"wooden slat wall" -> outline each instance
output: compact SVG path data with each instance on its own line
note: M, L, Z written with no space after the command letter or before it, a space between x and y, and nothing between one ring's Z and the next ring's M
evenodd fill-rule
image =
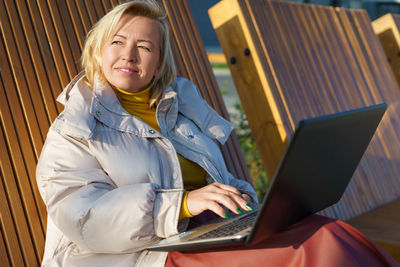
M38 192L35 180L35 168L48 128L63 107L54 100L62 89L80 70L79 61L84 42L85 35L93 24L115 5L126 1L108 0L59 0L55 1L37 0L0 0L0 129L0 266L39 266L42 257L45 237L46 211ZM179 74L189 78L198 85L203 96L219 113L228 118L227 112L223 102L214 76L189 8L185 0L164 0L162 2L168 11L172 30L173 47ZM230 171L239 178L251 181L235 135L232 136L222 150Z
M400 197L400 137L399 132L400 118L399 107L400 91L378 39L372 29L371 22L365 10L354 10L271 0L222 0L210 10L210 16L227 59L235 58L235 64L230 63L230 69L251 128L268 174L272 176L297 123L302 119L367 106L385 101L389 103L389 109L340 202L322 212L325 215L346 220ZM248 47L249 53L243 53Z

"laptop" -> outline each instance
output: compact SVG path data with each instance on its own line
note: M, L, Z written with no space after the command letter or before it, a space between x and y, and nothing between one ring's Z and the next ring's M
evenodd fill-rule
M169 238L161 240L147 248L148 250L161 251L178 251L219 247L242 244L253 245L265 239L312 214L328 207L339 201L351 179L387 108L388 104L384 103L363 108L300 121L279 165L269 188L261 204L257 210L240 215L234 216L229 219L219 219ZM236 232L226 232L237 228Z

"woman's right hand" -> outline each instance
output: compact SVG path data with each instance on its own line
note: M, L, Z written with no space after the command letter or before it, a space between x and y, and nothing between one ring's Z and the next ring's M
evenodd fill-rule
M194 190L189 192L187 198L187 206L189 211L191 215L195 216L201 213L206 210L210 210L222 217L227 218L228 216L225 209L221 205L227 208L236 214L239 214L243 211L249 211L253 209L247 205L251 198L246 194L241 194L235 187L215 182L199 189Z

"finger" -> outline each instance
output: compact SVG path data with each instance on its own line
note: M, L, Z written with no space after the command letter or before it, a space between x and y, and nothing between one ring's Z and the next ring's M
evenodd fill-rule
M216 201L220 204L224 206L231 211L236 214L242 214L243 210L242 209L246 210L246 202L235 194L231 192L226 192L226 190L224 194L216 194L213 196L215 200Z
M210 203L208 203L208 209L210 210L219 216L223 218L229 218L229 216L228 214L223 207L218 204L218 203L214 201L210 201Z
M241 208L246 210L246 204L251 200L249 196L246 194L238 193L240 194L233 193L229 191L225 191L225 195L226 194L233 200L237 203L237 205L241 207Z
M250 197L248 195L244 194L242 194L239 196L235 194L233 195L231 195L231 197L237 204L242 211L249 211L249 207L247 206L250 200ZM240 210L239 213L241 213Z
M228 191L238 195L241 195L240 191L236 188L232 186L224 184L218 183L214 183L212 184L216 186L216 187L226 191Z
M223 204L223 205L237 214L242 214L244 210L245 211L250 211L254 209L250 206L248 206L249 201L250 203L250 198L249 196L245 194L237 195L231 192L229 192L225 191L224 195L230 199L225 201L228 201ZM229 205L226 203L228 203L231 205L227 206L225 205ZM230 202L233 201L234 205Z
M197 215L207 209L211 210L217 214L222 217L226 217L224 209L220 205L224 206L236 214L239 214L243 211L238 210L239 204L236 202L241 200L234 200L234 198L239 198L237 195L229 191L224 190L214 186L207 186L200 189L194 190L189 192L188 196L186 201L189 212L193 215Z
M246 194L244 193L240 195L242 196L242 198L247 202L248 202L252 199Z
M246 194L241 194L236 188L231 186L218 183L213 183L214 188L212 192L215 193L227 196L228 197L235 202L235 205L230 205L226 203L231 203L228 199L227 201L229 202L221 203L231 210L235 213L241 215L242 211L246 211L250 210L247 206L246 204L250 201L250 197ZM221 202L222 199L217 200ZM245 196L245 198L242 197Z
M251 202L251 198L246 194L242 194L242 198L246 200L246 203L244 209L248 211L250 211L254 210L254 206Z
M251 200L251 199L247 194L243 194L241 195L243 199L247 202L250 202Z

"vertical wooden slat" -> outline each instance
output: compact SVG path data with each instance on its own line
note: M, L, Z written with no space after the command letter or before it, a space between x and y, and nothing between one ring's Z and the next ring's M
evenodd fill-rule
M25 110L28 124L31 129L38 127L38 130L42 133L33 141L36 142L41 143L49 125L49 122L44 108L42 99L36 82L36 78L33 71L33 66L26 41L26 36L24 36L23 30L22 21L26 20L27 13L19 14L16 5L11 0L5 3L7 11L10 17L20 17L22 20L10 20L10 24L13 35L6 33L5 43L9 53L17 53L20 60L19 62L15 62L17 66L12 65L13 69L14 75L18 75L20 71L25 73L26 79L32 81L29 90L25 80L17 80L19 94ZM39 115L36 119L34 117L30 117L29 114L34 114L33 109L33 103L35 102L34 107Z
M52 24L54 25L57 35L52 38L51 42L58 42L59 46L60 46L64 63L68 71L69 79L72 79L78 72L78 63L75 59L79 57L78 52L73 50L74 46L71 47L71 45L68 40L69 40L67 33L64 27L63 21L62 21L59 9L56 1L48 1L48 5L52 19Z
M9 204L8 205L7 195L3 183L3 175L1 175L0 186L0 229L3 234L4 232L4 246L7 251L2 253L7 255L3 256L0 256L5 258L4 261L2 259L2 264L6 262L10 261L13 266L26 266L25 263L30 259L33 265L37 261L33 252L34 252L32 244L28 247L21 248L12 217ZM29 245L29 240L27 240L25 245ZM4 265L9 267L10 265ZM1 135L1 128L0 133Z
M10 157L7 151L6 143L3 131L3 120L0 129L0 148L2 148L2 152L0 155L0 173L1 177L0 184L0 222L2 231L5 233L4 239L9 253L10 260L14 266L25 266L25 262L32 262L33 267L38 262L27 225L27 219L25 216L22 205L21 200L18 196L18 191L17 186L14 180L15 176L11 166ZM0 84L0 94L4 87ZM4 111L3 107L1 104L1 115ZM20 218L17 220L14 218Z
M106 13L112 9L112 5L110 1L108 0L104 0L102 1L103 3L103 7L105 11L105 13Z
M21 22L24 33L25 39L27 42L27 47L22 47L21 49L29 48L29 53L32 58L32 65L27 65L27 69L36 70L29 73L26 78L30 80L30 87L31 95L35 96L32 100L34 104L37 111L42 118L39 120L48 121L44 126L43 132L45 133L49 125L50 118L54 118L58 114L55 104L53 100L53 95L44 95L43 91L38 91L42 88L48 88L49 86L47 78L45 74L44 68L40 52L38 46L35 34L27 8L26 4L23 0L19 0L17 3L18 10L20 14ZM46 112L44 113L39 103L44 102ZM38 84L32 82L37 77ZM27 52L24 58L28 57ZM36 91L36 94L32 93Z
M79 44L80 50L82 51L83 49L85 37L85 31L83 27L83 23L74 0L67 0L66 3L68 7L68 10L71 16L71 18L75 32L75 34L77 37Z
M96 2L95 4L94 2L94 8L96 12L97 19L95 20L97 21L105 15L105 11L103 6L103 2L102 4Z
M88 13L91 24L92 25L94 25L98 20L99 19L96 13L96 12L93 1L89 0L85 0L80 2L84 2L85 6L85 9L87 12Z
M26 84L21 85L22 81L25 77L21 72L16 70L19 59L14 47L7 46L2 42L3 37L0 41L0 53L3 59L0 63L2 84L0 89L1 119L4 126L4 131L5 137L9 146L8 150L10 154L11 163L15 171L15 175L5 180L5 184L7 191L13 196L10 200L12 210L21 221L15 221L22 240L26 239L26 245L29 246L31 234L34 241L37 254L41 253L44 242L44 228L45 218L39 216L38 210L44 211L44 206L38 194L35 182L35 169L36 159L33 147L40 148L43 141L31 137L35 132L29 126L30 120L36 120L36 115L34 111L29 113L27 110L32 109L31 103L27 102L30 98ZM29 256L29 248L23 243L22 247L25 254ZM27 94L25 101L20 101L18 94ZM7 24L2 21L2 27L7 28ZM12 61L16 65L9 65L8 60ZM28 223L29 229L24 229ZM19 81L13 77L20 77ZM1 152L6 153L7 149ZM9 175L13 172L7 172Z
M42 19L38 4L36 1L28 1L28 10L30 11L30 15L40 53L40 57L41 57L43 66L45 70L38 69L37 72L44 72L48 80L48 84L46 84L44 76L39 76L40 87L46 100L46 105L51 105L47 103L49 98L54 104L55 97L61 93L61 82L57 70L55 62L55 58L52 53L52 47L47 37L44 23ZM57 114L49 113L50 121L53 121L58 114L62 109L61 105L56 103ZM39 57L37 54L36 57ZM43 75L42 73L39 75Z
M118 5L118 0L110 0L110 5L111 3L112 7L116 7L114 6Z
M79 0L75 0L76 5L81 19L85 34L86 33L89 31L92 24L89 17L88 11L87 11L83 1Z
M18 23L17 20L13 20L12 25L13 32L15 33L15 39L21 41L15 41L18 45L13 47L13 36L7 35L5 46L8 50L9 56L13 58L13 64L8 67L4 64L4 74L7 74L7 69L11 69L12 73L3 78L11 81L11 75L17 76L21 75L21 71L26 72L26 78L16 79L17 83L18 98L15 94L13 97L15 105L20 101L22 110L19 110L19 105L11 106L14 110L14 114L19 113L18 116L23 115L23 118L17 121L18 127L23 131L22 135L28 136L27 131L32 133L31 137L32 143L25 142L26 146L23 156L26 163L26 166L29 176L21 179L27 179L30 183L30 188L28 183L26 188L30 190L23 193L29 195L33 192L35 202L40 209L40 214L45 215L44 205L40 205L41 199L36 188L35 175L36 162L42 146L44 136L47 132L49 125L49 119L43 105L43 100L41 96L40 90L35 78L31 58L28 52L28 48L24 40L29 39L25 37L23 33L22 24L28 19L26 11L23 9L20 16L22 23ZM7 8L10 16L17 16L16 6L8 2ZM32 220L37 217L36 210L28 211L29 216L33 216ZM6 31L10 25L3 23L2 30ZM34 40L31 39L33 52L37 52L36 48L34 44ZM25 180L21 180L19 184L25 184ZM25 79L30 80L29 87ZM54 117L55 115L55 110L52 110ZM32 31L29 28L24 31ZM28 125L28 129L25 129L26 125ZM30 139L26 137L27 141ZM52 106L54 107L54 101Z
M48 41L50 47L49 51L52 51L52 56L54 57L54 61L56 68L57 72L57 76L60 77L61 87L67 85L70 80L66 66L63 58L63 54L61 50L55 29L53 24L51 15L46 0L39 0L37 1L41 17Z
M27 9L26 3L20 0L17 3L24 32L24 36L27 41L29 52L33 65L28 65L26 69L31 70L27 76L28 84L29 88L27 90L30 94L32 96L32 109L39 121L46 121L45 128L41 129L42 135L46 135L51 119L56 117L58 113L54 99L54 95L47 89L50 87L47 76L44 69L44 66L32 25ZM46 211L40 196L36 185L35 176L37 157L34 161L26 155L25 160L28 170L31 186L33 189L35 201L39 211L39 215L42 220L43 231L46 217ZM38 154L42 147L42 142L37 143L32 143L37 156ZM28 113L26 117L31 116L27 107L27 105L31 105L29 102L26 104L24 102L24 109ZM32 75L34 68L38 83L35 83ZM46 114L42 113L42 102L46 109ZM29 154L28 148L23 154ZM29 57L27 53L25 57Z
M29 95L26 79L24 72L30 70L28 76L34 80L36 80L36 78L32 76L32 66L24 66L30 63L29 56L26 54L27 48L24 43L25 38L23 37L21 28L17 21L18 20L9 20L6 13L9 12L11 17L18 17L13 1L9 1L7 7L1 2L0 9L0 15L3 22L1 25L1 30L4 37L4 45L9 57L13 58L15 62L10 66L14 77L21 77L20 79L16 79L16 82L19 96L22 102L25 103L24 107L26 108L23 114L26 116L29 129L32 133L33 141L35 143L39 143L43 142L43 133L41 129L43 130L49 126L48 121L39 120L34 116L30 116L34 113L31 97L35 97L34 99L39 102L38 104L38 108L43 114L44 112L43 106L39 105L41 101L37 94L37 90L33 90L33 96ZM40 151L36 151L36 155L38 155ZM8 21L14 24L5 23ZM21 41L16 42L21 38Z
M18 218L14 221L6 221L6 228L11 230L11 226L15 225L18 236L18 240L10 239L11 249L16 249L15 243L20 241L22 250L26 262L35 262L43 250L44 242L44 230L37 212L39 203L35 203L24 161L21 148L19 145L19 140L16 132L14 128L13 118L10 112L10 107L7 103L7 98L5 94L4 83L10 88L10 83L5 83L2 81L0 84L0 116L2 128L4 127L4 134L2 129L1 133L0 146L2 149L0 156L0 161L2 172L5 178L3 182L7 193L1 194L8 197L11 211L13 218ZM27 141L28 137L26 135L23 140ZM32 247L33 242L35 242L36 247ZM2 68L3 71L7 69Z
M7 250L5 241L3 237L3 231L4 231L1 226L0 229L0 262L5 266L11 266ZM2 202L0 202L0 205L2 205ZM1 217L0 219L1 221Z
M80 43L83 42L78 40L80 36L75 32L73 24L73 19L68 9L66 1L57 1L57 8L54 8L59 11L59 15L56 16L60 16L62 25L60 25L56 28L62 29L66 32L58 33L64 35L65 35L66 39L68 42L70 50L67 52L72 54L73 63L76 68L75 72L80 70L80 65L79 60L81 53L81 48ZM57 19L55 23L59 23ZM82 32L79 34L83 34Z

